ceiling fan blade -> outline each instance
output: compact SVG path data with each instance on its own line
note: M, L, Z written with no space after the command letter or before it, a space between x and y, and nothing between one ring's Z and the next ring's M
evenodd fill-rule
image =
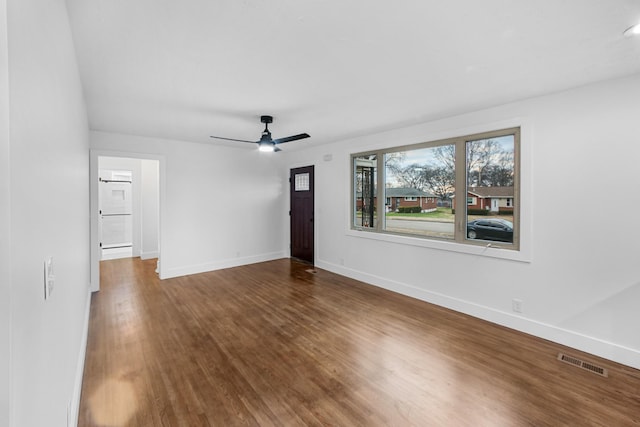
M293 141L302 139L310 137L311 136L306 133L302 133L304 134L300 134L292 136L276 139L272 141L276 144L278 144Z
M253 143L257 143L259 141L252 141L237 139L223 137L215 136L209 136L212 138L224 140L234 141L239 142Z
M278 152L282 151L280 148L276 147L274 147L274 152Z

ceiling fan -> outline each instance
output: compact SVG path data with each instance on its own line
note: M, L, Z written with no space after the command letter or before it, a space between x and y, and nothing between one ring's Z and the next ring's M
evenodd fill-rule
M261 123L265 123L265 127L262 133L260 140L256 141L252 141L237 139L215 136L210 136L213 138L232 141L252 143L258 144L259 150L266 152L281 151L276 145L292 141L294 141L310 137L307 133L300 134L276 139L272 139L271 134L267 125L273 122L273 117L268 115L262 115L260 118Z

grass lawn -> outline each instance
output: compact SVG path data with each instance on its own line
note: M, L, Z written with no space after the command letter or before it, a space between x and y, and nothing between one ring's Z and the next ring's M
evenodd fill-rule
M452 220L453 222L454 216L451 212L451 208L438 207L436 211L425 213L402 213L390 212L386 213L386 217L409 218L437 219Z

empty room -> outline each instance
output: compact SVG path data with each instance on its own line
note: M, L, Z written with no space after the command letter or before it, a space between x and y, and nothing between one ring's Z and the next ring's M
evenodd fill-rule
M397 2L57 0L0 0L0 427L75 426L640 426L640 239L638 185L640 147L640 2L632 0Z

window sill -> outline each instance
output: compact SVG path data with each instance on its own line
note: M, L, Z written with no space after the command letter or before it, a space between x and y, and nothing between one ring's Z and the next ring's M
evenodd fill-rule
M356 229L348 229L346 232L347 236L359 238L375 240L397 244L461 253L466 254L528 263L532 261L528 250L524 250L522 242L520 242L521 249L518 251L510 249L499 248L500 242L490 243L488 242L486 246L463 244L452 241L431 239L364 230Z

